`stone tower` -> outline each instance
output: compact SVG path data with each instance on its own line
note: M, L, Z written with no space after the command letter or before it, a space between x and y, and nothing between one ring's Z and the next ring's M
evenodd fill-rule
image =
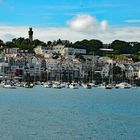
M30 27L28 33L30 42L31 41L33 41L33 32L32 27Z

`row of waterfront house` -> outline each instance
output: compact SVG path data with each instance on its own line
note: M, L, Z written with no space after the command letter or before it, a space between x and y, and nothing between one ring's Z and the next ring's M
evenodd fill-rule
M0 80L7 80L30 81L44 81L42 82L49 81L55 81L70 82L74 81L91 82L93 81L98 82L108 81L111 77L112 79L115 83L120 82L124 80L135 81L139 84L140 74L140 64L139 62L135 63L130 60L114 60L108 57L101 57L93 55L87 55L85 49L67 48L63 45L58 45L51 48L41 47L43 46L38 46L34 49L34 53L30 53L26 50L21 50L17 48L7 48L2 51L0 57ZM115 67L119 67L121 71L117 73L116 71L114 74L113 68ZM80 54L84 60L80 59L74 54Z

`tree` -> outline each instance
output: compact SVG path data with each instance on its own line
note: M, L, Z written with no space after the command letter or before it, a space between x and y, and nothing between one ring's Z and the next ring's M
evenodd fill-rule
M5 45L3 41L1 39L0 41L0 53L2 51Z
M3 46L4 44L4 43L1 39L0 41L0 46Z
M89 41L90 45L89 51L91 52L95 51L93 52L99 52L99 49L103 47L103 43L101 41L92 39L92 40Z
M47 44L48 47L51 47L52 46L52 42L50 41L48 41Z
M36 39L32 41L32 46L34 47L41 46L46 47L48 45L46 43L37 39Z
M116 40L112 42L110 47L115 51L120 54L127 54L131 53L131 49L132 49L130 44L124 41Z
M16 47L16 44L10 41L9 41L5 43L5 46L8 48L12 48Z
M113 66L113 73L114 75L119 74L119 76L121 72L121 68L118 66Z
M86 49L88 55L89 54L93 54L93 51L95 54L99 54L100 52L100 48L104 47L103 46L103 43L101 41L92 39L93 40L85 40L87 39L84 40L75 42L72 46L74 48L82 49Z
M59 39L55 42L57 42L57 46L59 44L63 45L63 43L61 39Z
M132 55L132 57L133 61L137 62L140 61L140 54L138 53L136 53Z
M137 43L133 43L132 48L132 53L135 54L133 53L138 53L140 50L140 43L136 42Z
M20 46L24 39L24 38L21 37L17 39L15 37L12 41L18 48Z

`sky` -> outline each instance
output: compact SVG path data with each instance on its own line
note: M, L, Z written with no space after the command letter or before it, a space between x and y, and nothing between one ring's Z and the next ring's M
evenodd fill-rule
M138 0L25 0L21 1L17 0L0 0L0 39L7 41L11 40L14 38L23 37L28 38L28 28L32 27L34 31L34 39L39 39L46 42L50 40L52 41L60 38L65 40L69 40L73 42L78 40L89 39L97 39L102 41L105 43L110 43L114 40L118 39L128 41L140 41L140 7L139 9L140 1Z

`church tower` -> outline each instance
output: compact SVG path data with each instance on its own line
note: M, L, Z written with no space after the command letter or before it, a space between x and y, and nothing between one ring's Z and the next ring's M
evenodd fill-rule
M33 41L33 32L32 27L30 27L28 33L30 42L31 41Z

